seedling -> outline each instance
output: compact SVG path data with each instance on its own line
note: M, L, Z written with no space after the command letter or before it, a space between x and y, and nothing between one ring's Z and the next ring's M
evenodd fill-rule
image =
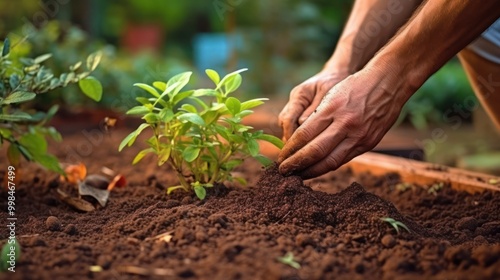
M89 75L95 70L100 61L101 56L98 52L87 57L85 70L81 70L82 61L69 67L69 73L63 73L58 77L42 64L50 58L52 54L45 54L35 58L11 58L10 53L11 52L9 39L4 40L0 59L0 148L4 142L8 142L7 157L11 165L17 167L20 163L21 156L28 160L37 162L48 169L62 173L63 172L57 160L54 156L47 154L47 144L46 137L50 137L57 141L61 141L61 135L52 127L46 127L47 122L54 116L58 109L57 104L45 112L28 110L24 104L34 99L37 95L49 92L57 88L65 87L73 83L78 83L82 92L94 100L99 101L102 94L102 87L99 81Z
M264 103L267 98L258 98L242 102L238 99L229 95L238 89L242 81L241 73L247 69L243 69L230 73L221 79L216 71L209 69L205 72L215 85L214 89L183 90L190 80L192 72L185 72L172 77L167 83L156 81L152 86L140 83L134 85L150 93L151 97L136 97L140 105L132 108L126 113L132 115L141 115L145 122L123 140L119 147L120 152L125 146L131 146L142 132L147 128L151 129L153 134L146 142L149 147L139 152L132 162L136 164L148 154L152 153L157 155L157 162L159 166L168 163L176 171L180 185L168 187L167 193L180 189L187 191L193 190L199 199L204 199L206 195L206 188L212 187L216 183L222 183L228 181L237 181L243 184L247 182L242 178L232 176L232 170L243 162L244 158L253 157L266 166L272 162L259 153L259 145L257 140L263 140L271 143L280 148L284 145L279 138L266 134L261 131L252 131L252 127L242 124L242 119L253 113L251 109Z
M399 235L399 227L403 228L409 232L411 232L410 231L407 226L403 223L392 218L388 217L384 217L379 219L390 224L396 231Z
M285 256L281 257L278 258L278 261L286 265L288 265L296 269L300 269L301 267L300 263L295 260L292 252L288 252Z
M12 272L15 272L15 265L18 260L19 260L21 252L21 248L17 239L13 238L9 238L6 243L2 248L0 258L1 263L0 264L0 271L6 271L8 270Z
M444 183L442 182L438 183L433 184L430 188L429 186L428 192L429 194L433 194L433 195L437 196L437 193L444 187Z

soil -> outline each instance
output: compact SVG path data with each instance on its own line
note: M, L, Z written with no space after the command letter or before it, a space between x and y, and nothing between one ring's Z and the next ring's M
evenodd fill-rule
M176 183L175 175L167 166L157 167L153 157L148 157L135 167L130 164L135 154L143 147L139 145L118 153L117 146L128 130L121 127L110 133L98 128L84 129L73 127L67 131L62 144L51 145L53 152L65 163L81 161L88 167L89 173L97 173L105 166L125 175L129 185L112 191L107 206L88 213L78 212L57 198L56 188L76 195L76 188L59 180L57 175L48 172L33 164L25 164L16 176L20 178L16 191L16 234L22 248L22 255L15 268L16 272L0 274L1 279L333 279L500 279L500 193L486 192L472 195L445 187L434 194L418 186L401 185L394 173L380 178L366 174L354 177L349 170L340 170L305 183L298 177L282 177L274 167L264 171L255 161L249 160L236 171L250 181L247 188L218 186L210 190L207 199L200 201L193 195L180 191L167 196L165 188ZM0 192L0 220L7 222L7 193L4 188ZM405 224L409 230L399 228L399 233L382 219L389 216ZM277 261L291 252L301 268L295 268ZM7 165L3 156L0 162L0 176L4 175ZM8 233L6 226L1 226L0 237L4 243Z

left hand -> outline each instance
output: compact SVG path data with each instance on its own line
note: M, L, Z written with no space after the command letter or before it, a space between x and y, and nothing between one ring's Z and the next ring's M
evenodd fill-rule
M295 132L285 145L279 155L280 173L287 175L293 174L298 175L305 179L313 178L334 170L359 155L374 148L397 119L402 107L411 94L401 92L405 82L398 76L397 72L381 71L373 69L364 69L346 78L331 89L323 99L314 112Z

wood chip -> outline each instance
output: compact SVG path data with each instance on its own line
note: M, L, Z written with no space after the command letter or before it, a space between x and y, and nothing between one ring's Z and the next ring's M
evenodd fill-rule
M85 212L95 211L95 207L89 202L82 199L69 196L68 194L63 191L59 189L57 189L57 193L60 200L76 209Z

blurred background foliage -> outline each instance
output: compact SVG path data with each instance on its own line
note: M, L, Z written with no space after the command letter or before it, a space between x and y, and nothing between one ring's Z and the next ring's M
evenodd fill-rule
M40 106L47 106L58 101L73 106L101 106L122 111L134 105L134 97L142 93L131 85L136 82L150 83L156 80L164 80L176 73L188 70L197 72L196 86L202 86L209 83L201 73L207 67L227 73L241 67L247 67L251 70L244 75L243 87L248 97L264 96L274 99L286 99L292 88L318 71L331 54L339 37L352 5L352 0L177 0L173 1L155 0L25 0L0 1L0 39L9 36L16 46L12 51L18 55L36 56L45 53L52 53L53 57L48 63L55 71L64 69L86 55L100 48L104 53L104 58L94 75L102 82L104 90L103 100L97 105L75 93L78 89L65 89L63 93L44 96ZM400 119L408 122L418 128L425 128L431 123L441 123L443 113L455 103L460 103L473 93L457 60L453 60L444 67L415 94L404 108Z

